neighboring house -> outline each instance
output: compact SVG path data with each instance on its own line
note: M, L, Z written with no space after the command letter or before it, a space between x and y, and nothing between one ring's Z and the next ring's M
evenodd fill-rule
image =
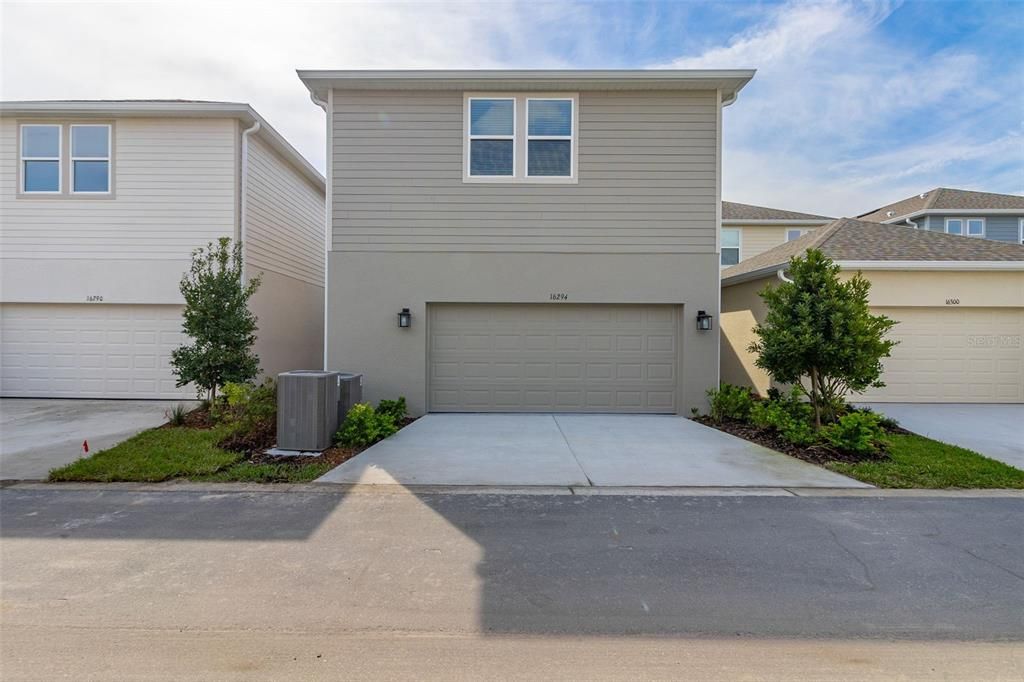
M251 303L259 319L257 350L265 373L322 366L324 235L324 181L321 175L247 104L181 101L62 101L0 103L0 253L2 266L0 394L7 396L132 398L194 397L196 391L177 387L169 365L169 352L182 342L180 282L193 250L221 237L243 238L246 277L262 272L263 284Z
M883 402L1024 403L1024 246L963 237L842 218L811 234L766 252L722 272L722 381L751 386L763 394L772 384L766 374L754 365L755 356L747 351L755 324L764 320L766 310L757 292L778 281L791 257L815 247L843 267L844 274L860 271L872 282L870 300L873 310L899 321L890 335L900 342L884 362L884 388L870 390L858 399Z
M786 242L794 240L834 219L829 217L811 214L739 203L722 201L721 264L723 268L731 266Z
M1020 244L1024 244L1024 196L971 191L946 188L938 188L882 207L861 215L860 219L881 223L910 225L919 229Z
M718 316L721 155L721 111L753 75L752 71L299 71L300 77L328 115L328 210L332 233L327 282L327 367L365 373L365 396L370 400L407 396L411 412L628 412L683 413L706 404L705 390L718 384L718 330L697 331L698 313ZM410 313L408 328L398 326L403 309Z

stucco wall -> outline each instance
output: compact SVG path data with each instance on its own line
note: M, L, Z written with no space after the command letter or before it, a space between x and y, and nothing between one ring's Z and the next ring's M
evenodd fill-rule
M318 369L322 367L323 355L323 288L300 280L270 271L259 271L263 277L261 286L250 302L250 308L258 317L258 328L255 350L260 358L262 371L267 376L275 376L280 372L297 369Z
M721 382L737 385L750 386L763 395L772 384L770 379L765 371L755 366L755 356L746 349L756 338L752 328L764 319L766 312L765 306L758 293L775 280L774 278L764 278L724 288L722 292L721 327Z
M717 316L718 266L715 256L675 255L574 254L354 253L331 252L329 262L330 275L328 364L331 369L365 373L364 396L371 401L405 395L412 413L419 414L427 409L427 349L426 304L440 302L560 304L549 299L552 292L566 292L570 303L658 303L683 305L681 341L683 350L677 403L683 412L705 405L705 389L716 385L718 374L718 331L696 332L694 316L699 308ZM396 313L407 306L414 319L410 329L398 329Z

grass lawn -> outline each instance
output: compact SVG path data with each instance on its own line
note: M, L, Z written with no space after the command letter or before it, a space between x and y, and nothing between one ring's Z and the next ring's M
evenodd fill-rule
M154 429L143 432L111 448L49 472L49 481L82 481L109 482L113 481L154 482L175 479L187 479L196 481L291 482L312 481L333 467L332 463L319 460L306 465L251 463L241 454L220 449L215 445L225 437L224 428L202 429L176 427Z
M906 435L893 435L891 437L891 459L856 463L830 462L827 467L837 472L883 488L1024 488L1024 472L1008 465L964 448L947 444L914 434Z

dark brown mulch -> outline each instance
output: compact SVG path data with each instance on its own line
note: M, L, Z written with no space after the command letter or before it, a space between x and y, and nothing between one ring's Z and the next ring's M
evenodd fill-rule
M716 422L709 416L700 416L693 419L697 422L805 461L820 465L830 462L856 463L884 459L888 458L888 453L883 452L871 455L864 455L842 451L820 444L805 446L795 445L785 440L774 430L761 428L745 422L730 420Z
M208 408L201 406L189 412L185 416L184 423L180 425L181 427L205 430L213 428L215 424ZM175 428L177 427L168 421L159 428ZM170 417L169 411L166 416Z
M276 442L276 418L258 422L252 429L244 430L238 430L228 436L218 443L219 448L231 451L245 453L261 452L274 446Z

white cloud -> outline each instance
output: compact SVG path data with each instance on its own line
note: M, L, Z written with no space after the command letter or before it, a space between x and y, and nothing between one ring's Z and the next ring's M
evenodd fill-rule
M5 3L0 10L0 98L7 99L183 98L249 102L317 167L324 169L324 114L309 101L307 91L294 73L297 68L491 68L503 66L501 54L532 55L531 67L565 66L534 45L539 36L526 28L527 21L538 21L538 11L508 3L268 3L264 2L86 3L59 4L54 3ZM553 21L575 10L550 6L538 10Z

